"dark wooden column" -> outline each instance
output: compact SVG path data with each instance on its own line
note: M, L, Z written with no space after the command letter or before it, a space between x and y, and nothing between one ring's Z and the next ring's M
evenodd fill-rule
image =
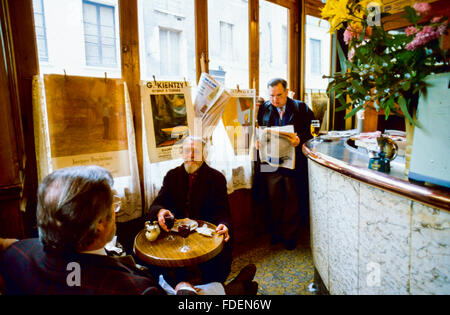
M6 236L17 237L31 236L35 227L36 193L38 188L34 135L32 101L32 77L39 73L37 49L35 39L34 20L32 0L1 0L2 45L5 50L6 77L8 82L6 86L2 83L3 88L9 89L9 96L5 91L1 91L6 100L11 100L1 104L10 108L9 113L5 112L11 119L1 124L1 128L9 128L9 133L2 132L3 142L9 143L10 147L3 147L1 152L2 158L6 158L6 164L1 163L0 177L10 182L6 194L2 194L6 200L6 208L0 207L4 211L9 211L2 214L2 229L9 231ZM13 160L8 158L4 150L15 151ZM8 177L7 172L15 173L13 177ZM21 219L24 214L25 218L23 224Z
M136 149L139 172L142 204L145 205L144 191L143 158L142 133L143 123L142 124L141 105L140 80L139 35L138 20L138 0L119 0L119 16L120 30L121 52L121 57L122 77L127 84L133 115L134 125L135 131Z
M259 22L259 0L249 0L249 64L249 88L255 88L258 96L260 94L259 87L259 69L260 47Z
M201 59L203 55L205 62L205 71L209 73L209 61L208 38L208 15L207 0L195 0L195 27L196 49L196 61L197 83L200 78L201 74Z

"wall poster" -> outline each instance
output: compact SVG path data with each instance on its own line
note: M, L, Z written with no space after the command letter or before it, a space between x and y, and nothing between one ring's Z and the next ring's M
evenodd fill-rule
M130 169L126 118L124 82L120 79L112 79L58 75L44 75L45 93L49 135L51 164L53 170L66 167L88 165L99 165L109 170L114 177L130 176Z
M192 133L194 114L191 97L190 88L186 82L170 81L143 81L141 85L141 89L145 129L148 151L151 163L181 158L181 146L184 139Z
M234 149L235 155L248 155L249 153L251 143L254 129L254 110L256 95L256 90L243 90L231 89L229 91L231 96L226 103L222 118L226 130L231 143Z

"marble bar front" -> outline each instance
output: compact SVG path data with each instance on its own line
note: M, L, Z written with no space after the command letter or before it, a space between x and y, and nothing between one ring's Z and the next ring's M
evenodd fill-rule
M391 172L387 174L368 169L369 157L346 144L345 138L337 141L316 143L309 141L303 147L303 153L308 157L311 233L311 246L315 268L327 290L332 294L450 294L450 194L448 189L441 187L432 187L417 185L409 182L404 174L404 162L400 156L391 162Z

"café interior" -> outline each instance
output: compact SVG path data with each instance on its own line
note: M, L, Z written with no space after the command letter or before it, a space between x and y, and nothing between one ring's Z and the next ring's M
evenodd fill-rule
M113 255L132 255L138 264L160 263L148 253L165 235L161 231L155 243L145 236L150 229L149 210L162 187L168 172L183 163L179 148L187 134L192 135L199 118L208 128L199 129L208 152L204 162L222 174L226 181L227 201L231 218L232 262L228 279L233 279L246 264L255 264L259 295L411 295L450 295L450 127L449 26L450 2L446 0L385 0L381 1L287 0L0 0L0 83L0 238L21 240L39 237L37 222L38 188L43 178L58 169L73 166L100 165L113 174L115 190L121 202L115 219L117 230L110 249ZM263 123L258 112L276 99L268 81L274 78L286 79L288 97L305 103L318 125L303 122L308 141L301 136L298 150L291 147L296 161L305 160L303 193L298 193L297 224L294 247L273 240L272 233L278 223L272 220L261 170L263 159L255 144ZM198 107L209 84L215 84L213 105L199 116ZM222 239L202 260L210 259L223 248ZM162 106L173 103L175 115L163 117ZM199 236L200 232L187 236L204 242L218 239ZM195 259L191 266L194 283L198 278ZM0 277L0 294L9 292Z

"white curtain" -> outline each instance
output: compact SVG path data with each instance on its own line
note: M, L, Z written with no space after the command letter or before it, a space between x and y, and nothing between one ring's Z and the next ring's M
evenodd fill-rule
M209 166L218 170L224 175L227 181L227 190L229 194L238 189L251 188L252 184L252 162L249 155L235 156L234 151L221 119L213 132L212 139L212 143L208 143L206 149L206 162ZM147 212L151 204L156 197L162 185L164 177L170 169L177 167L183 163L182 159L171 160L157 163L150 163L145 132L145 128L143 128L144 177L145 197L145 212Z

